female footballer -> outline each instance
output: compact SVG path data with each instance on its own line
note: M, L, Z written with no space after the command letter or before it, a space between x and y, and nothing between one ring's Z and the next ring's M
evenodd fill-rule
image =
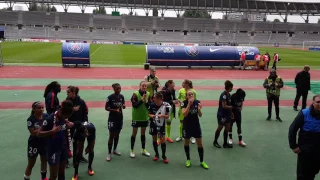
M224 142L223 147L226 148L232 148L232 145L228 144L227 140L228 138L228 133L230 129L230 126L231 118L233 118L232 111L233 107L231 105L231 99L230 92L231 92L233 88L233 84L232 84L229 80L225 81L225 91L222 92L220 96L219 103L219 105L217 113L218 126L216 130L213 145L218 148L222 148L221 147L218 142L218 139L220 135L220 133L224 126Z
M112 85L113 90L114 88L114 93L108 96L106 101L105 108L106 111L109 111L108 124L109 133L108 148L108 154L106 158L106 162L111 160L111 155L112 145L113 147L113 154L117 155L121 155L121 154L118 150L117 152L117 147L119 139L119 135L121 131L123 124L123 109L125 109L125 101L124 97L121 93L120 95L121 89L121 88L120 84L116 83Z
M49 115L54 112L59 108L59 100L57 96L61 91L61 85L56 81L54 81L52 82L46 86L44 94L45 102L45 107L48 115Z
M166 129L165 128L166 124L166 120L168 119L170 114L171 106L169 103L163 101L163 96L162 92L156 92L154 96L154 102L150 104L149 108L148 109L148 114L150 122L150 129L149 134L152 135L153 145L155 153L155 157L152 159L156 162L159 158L159 154L158 149L157 138L159 137L161 145L163 162L167 164L168 160L166 156L166 152L165 133Z
M93 176L94 172L92 168L92 165L94 157L94 150L96 135L96 130L95 126L91 123L86 121L87 122L82 122L76 121L74 124L75 131L74 136L73 138L77 145L77 151L75 155L74 170L74 175L72 179L73 180L78 180L78 170L80 161L82 157L82 151L83 153L85 139L87 139L88 144L85 150L85 154L89 153L88 174L89 176Z
M50 169L50 176L49 180L56 180L57 178L63 180L65 179L65 170L66 162L68 158L68 146L66 134L67 128L71 128L74 124L65 119L70 117L73 112L73 106L72 102L68 100L64 100L61 104L61 106L56 112L51 114L44 120L42 125L40 131L38 131L38 137L47 137L47 158Z
M167 119L166 132L167 137L166 140L171 143L174 141L171 138L171 123L173 118L175 118L176 110L175 104L178 104L179 102L176 97L175 92L175 88L174 90L175 84L173 81L174 80L168 80L163 88L161 92L162 92L163 96L163 101L169 103L171 106L171 111L168 121ZM160 143L161 142L158 142L158 146Z
M202 133L200 124L199 119L202 115L202 110L201 112L202 105L201 105L199 100L195 100L194 97L194 93L192 90L188 90L190 91L187 91L187 99L185 100L181 103L182 111L183 116L185 117L183 121L183 130L184 144L184 148L186 155L187 158L186 167L190 167L191 166L190 155L190 150L189 146L190 142L190 138L193 137L197 140L196 141L198 147L198 151L200 159L200 164L203 168L207 169L209 168L207 164L203 161L204 152L202 144Z
M78 121L83 122L87 122L88 120L88 108L85 102L79 95L79 88L74 86L68 86L67 91L66 89L67 96L66 100L70 100L73 104L73 113L68 119L69 121L74 123L74 122ZM70 143L69 146L71 146L71 142L71 140L74 135L74 131L75 131L74 127L69 130L68 129L69 137L68 135L69 140L68 142ZM69 152L69 157L72 157L72 154L75 154L77 151L77 147L76 142L73 142L73 153ZM79 161L87 163L89 161L82 156L81 160ZM69 132L70 130L70 134Z
M132 106L132 125L133 129L131 137L131 146L130 157L134 158L135 157L134 148L136 136L139 126L141 129L141 138L142 150L142 154L149 157L151 155L150 154L145 148L146 137L145 136L146 127L148 126L148 108L150 104L152 101L152 97L151 97L149 92L147 92L147 83L146 81L142 81L141 83L140 81L140 88L138 91L134 92L131 98Z
M49 180L46 177L47 172L46 145L45 139L37 137L37 134L40 129L44 119L46 119L48 115L42 112L44 112L44 106L41 102L37 101L32 104L32 108L30 116L27 120L27 126L30 133L30 135L28 141L28 164L26 168L24 176L24 180L29 180L32 172L32 170L36 162L38 155L40 155L41 165L41 180Z
M231 104L233 108L232 107L233 119L231 120L231 124L229 134L229 144L231 145L233 144L232 137L232 128L234 123L236 123L237 127L238 139L239 139L238 144L243 147L244 147L247 145L243 142L242 137L242 130L241 125L242 117L241 112L243 107L243 103L246 95L245 91L243 89L239 88L231 97Z
M180 103L181 103L186 100L186 96L188 91L191 90L194 92L194 98L196 101L197 97L197 94L193 87L192 81L188 80L184 80L182 83L182 87L179 91L178 99ZM184 117L182 111L181 106L180 106L178 115L179 115L180 122L179 129L179 137L175 140L178 142L182 140L182 136L183 122ZM191 137L191 141L194 145L195 141L194 137Z

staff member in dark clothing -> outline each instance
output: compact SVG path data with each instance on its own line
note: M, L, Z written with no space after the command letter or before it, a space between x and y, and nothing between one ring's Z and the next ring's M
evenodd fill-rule
M52 82L46 86L44 94L45 102L45 107L48 115L49 115L59 109L59 100L57 96L61 91L61 85L56 81L54 81Z
M272 69L271 71L270 69L270 76L267 77L264 82L263 85L266 90L266 94L268 102L268 116L266 120L270 121L269 120L271 119L272 109L272 102L274 102L276 115L276 119L281 122L283 122L282 121L279 115L279 105L280 89L283 88L283 81L280 76L277 75L276 70Z
M306 104L308 93L308 92L311 88L310 83L310 72L309 74L310 67L307 65L305 65L303 71L300 72L296 75L295 79L296 89L297 89L296 93L296 97L295 97L293 109L296 111L298 111L298 109L297 109L300 98L302 95L302 109L304 109L306 108Z
M311 106L299 112L289 129L289 141L290 147L294 153L298 154L297 169L297 180L314 180L316 175L319 173L320 165L320 104L320 95L315 95L313 98L313 102ZM297 144L296 136L299 129L299 138Z
M84 100L80 98L79 94L78 96L79 90L79 88L74 86L68 86L68 88L66 92L67 93L67 97L66 100L70 100L73 104L73 113L68 119L69 121L74 123L78 121L81 122L88 122L88 108ZM73 155L75 155L77 151L77 141L74 141L73 144ZM74 127L70 129L70 138L72 138L74 137L75 127ZM83 157L79 160L82 162L87 162L87 160ZM75 161L75 156L74 159Z

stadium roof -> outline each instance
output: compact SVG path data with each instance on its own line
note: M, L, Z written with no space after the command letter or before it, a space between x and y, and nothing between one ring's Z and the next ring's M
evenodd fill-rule
M157 7L159 9L185 10L186 9L205 9L209 11L236 12L245 12L275 14L285 14L292 15L290 14L311 15L320 15L320 2L314 0L302 2L298 2L294 0L226 0L10 0L0 0L0 2L13 3L20 3L33 2L66 5L91 6L103 6L117 8L136 8L141 9Z

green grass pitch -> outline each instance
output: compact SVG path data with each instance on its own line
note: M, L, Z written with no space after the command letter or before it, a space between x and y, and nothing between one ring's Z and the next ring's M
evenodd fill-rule
M61 43L50 43L28 42L4 42L2 46L3 50L4 63L42 63L61 64ZM91 44L90 55L92 64L113 65L141 65L145 62L146 58L146 53L144 45L111 45ZM282 60L277 66L302 66L307 64L311 66L319 66L319 52L304 51L300 50L280 48L266 48L259 48L261 53L265 53L267 50L271 55L274 52L278 52Z

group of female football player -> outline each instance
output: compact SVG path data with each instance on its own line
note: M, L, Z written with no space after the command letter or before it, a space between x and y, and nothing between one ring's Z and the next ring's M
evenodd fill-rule
M30 116L27 121L28 128L30 135L28 142L28 164L25 171L24 179L29 180L34 165L39 153L41 161L41 176L43 180L47 180L46 175L48 162L50 173L49 180L65 180L65 169L69 158L73 157L74 174L72 180L78 180L78 169L80 161L87 161L83 156L83 151L89 154L88 167L88 175L94 175L92 164L94 156L94 150L96 131L94 125L88 121L88 109L85 102L78 96L79 88L72 86L67 87L67 98L60 104L56 94L61 93L61 87L59 83L55 81L47 86L44 93L45 105L38 101L33 103ZM161 91L149 93L147 89L148 82L144 81L140 82L139 90L135 91L131 97L132 109L132 128L130 157L135 158L134 148L137 132L140 127L141 137L142 155L151 156L145 147L146 139L145 132L149 125L149 133L152 137L153 146L155 154L153 160L156 161L160 158L158 146L161 146L163 163L169 163L168 159L166 155L166 141L173 142L171 138L171 122L176 113L176 105L179 105L178 113L180 122L179 129L179 136L176 141L184 140L184 148L187 160L185 166L191 167L189 141L197 144L200 161L200 165L205 169L209 168L207 164L203 161L204 153L202 142L202 132L199 119L202 115L202 106L193 87L192 81L188 80L184 80L177 99L175 92L175 84L173 80L168 80L165 84ZM213 143L215 147L222 148L218 143L218 139L221 131L224 127L224 141L223 148L232 148L232 124L236 121L239 139L239 145L247 146L242 140L241 127L241 116L242 104L246 95L242 89L238 89L231 97L230 93L233 89L233 85L230 81L226 81L224 90L220 97L217 115L218 125ZM109 111L108 124L109 133L107 161L111 161L111 154L122 155L117 149L119 140L119 136L123 126L123 111L126 107L124 97L121 93L121 88L120 84L116 83L112 85L114 93L108 96L104 110ZM84 142L86 138L88 142L88 146L84 149ZM43 113L45 108L48 113ZM71 143L73 147L71 152Z

